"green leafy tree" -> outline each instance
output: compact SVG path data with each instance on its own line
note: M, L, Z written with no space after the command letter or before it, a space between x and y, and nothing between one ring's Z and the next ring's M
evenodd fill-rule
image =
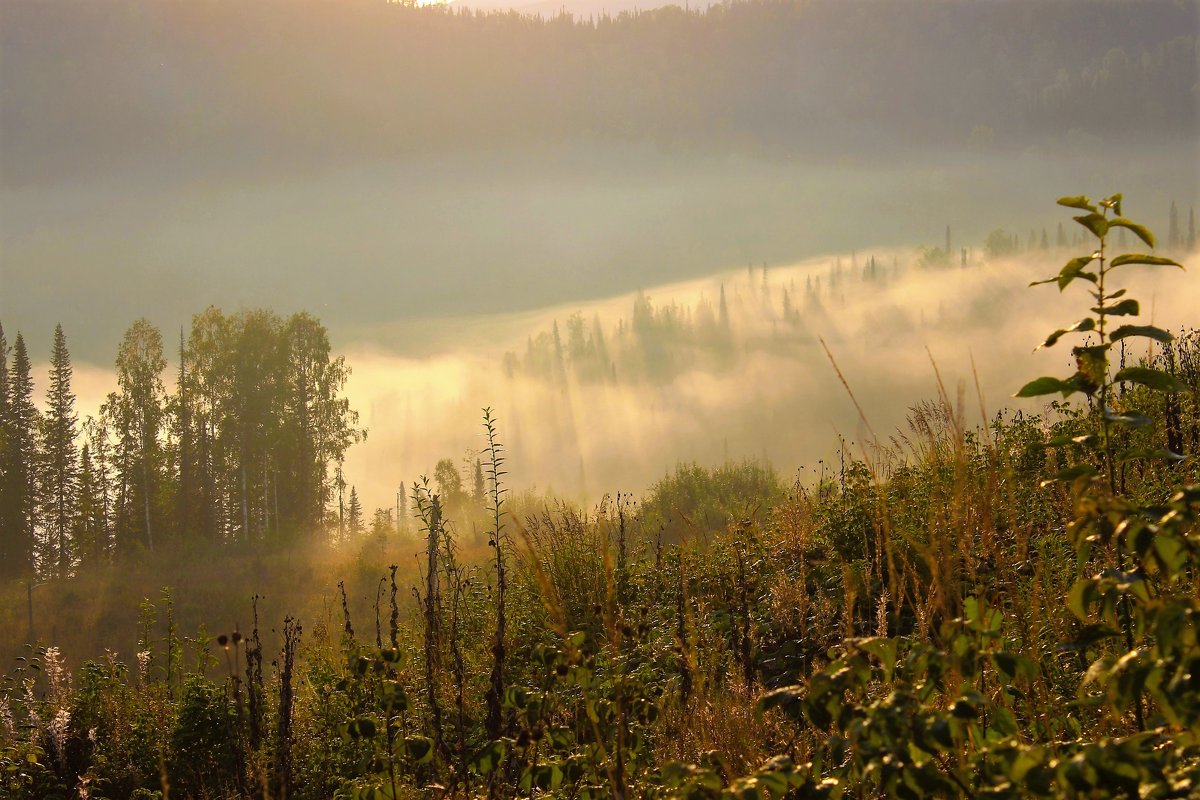
M341 393L351 372L343 356L333 357L327 331L315 317L305 313L298 313L289 318L282 330L283 374L280 380L280 445L276 461L279 476L282 523L302 532L316 532L335 488L329 465L341 463L349 446L365 437L365 432L357 427L359 417Z
M129 551L136 543L152 551L155 547L155 534L161 517L159 495L163 482L163 450L161 438L165 412L165 392L160 375L166 367L161 332L145 319L139 319L127 330L120 345L116 361L118 391L109 395L104 412L116 437L114 454L117 480L116 515L119 548Z
M467 497L461 473L452 459L447 458L439 460L434 469L434 479L443 508L450 509L458 509L462 508Z

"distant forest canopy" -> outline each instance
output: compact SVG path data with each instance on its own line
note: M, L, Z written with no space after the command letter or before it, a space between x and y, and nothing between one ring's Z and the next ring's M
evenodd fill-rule
M1069 0L1065 2L968 0L879 2L746 0L691 11L676 6L600 18L540 17L362 0L353 2L172 0L50 1L5 3L0 101L11 112L0 115L7 181L27 181L82 168L105 169L185 152L196 166L333 161L458 149L535 146L590 137L653 142L661 146L773 154L882 155L904 149L1055 147L1196 136L1198 0Z
M44 412L37 408L29 351L19 331L10 347L0 326L0 577L30 576L61 577L113 557L194 540L287 542L325 532L331 501L340 487L338 466L350 444L364 435L342 391L349 371L342 357L332 357L327 333L318 320L305 312L282 318L267 310L245 311L228 315L213 307L195 316L186 342L181 330L174 392L168 392L161 379L168 365L161 332L143 318L128 327L115 361L118 390L109 395L98 416L81 421L75 407L70 356L62 326L55 330Z
M850 258L835 257L824 270L813 269L799 282L794 274L778 281L767 266L748 265L745 279L721 283L715 297L701 296L695 303L663 302L638 291L627 314L606 326L597 313L588 318L578 311L527 338L524 349L505 352L502 362L505 377L529 376L563 387L570 380L587 383L668 383L689 370L729 371L746 351L792 354L816 344L815 330L830 327L830 318L846 307L846 296L895 284L910 270L965 269L1021 253L1051 252L1085 246L1084 235L1058 225L1052 228L1029 229L1027 234L996 227L979 247L959 246L948 226L943 244L919 248L915 259L900 260L896 254L851 253ZM1188 208L1185 215L1172 200L1163 250L1172 253L1193 253L1197 243L1195 208ZM892 335L910 329L917 321L897 312L885 322ZM1125 248L1132 238L1121 228L1112 238L1118 247ZM730 307L738 308L737 319L755 321L751 326L731 324ZM985 318L995 309L974 308L972 313ZM943 319L920 319L921 326L943 324Z

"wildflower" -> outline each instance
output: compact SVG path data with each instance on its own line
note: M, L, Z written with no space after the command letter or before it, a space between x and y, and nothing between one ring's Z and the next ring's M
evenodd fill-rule
M0 733L3 733L4 738L10 741L15 740L16 736L16 726L15 721L9 701L6 696L0 696Z
M55 751L56 757L61 765L65 762L66 754L66 741L69 730L71 715L69 710L61 707L55 715L48 728L49 737Z
M43 667L48 683L50 701L57 706L63 704L70 689L70 675L66 668L64 659L59 648L51 646L47 648L43 656Z

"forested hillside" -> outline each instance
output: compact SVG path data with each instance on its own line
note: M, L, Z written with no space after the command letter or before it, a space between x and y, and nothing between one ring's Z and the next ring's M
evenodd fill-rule
M192 0L40 3L6 3L1 104L22 111L2 116L6 180L19 184L68 171L131 169L185 150L190 168L249 170L452 150L523 148L583 139L651 141L665 148L890 158L896 152L997 147L1014 153L1028 147L1196 138L1198 122L1186 101L1196 89L1198 4L1193 0L1144 4L1111 0L1089 3L1081 16L1075 3L955 1L846 4L832 0L735 2L692 11L675 6L613 17L532 17L359 0L350 3L263 0L239 3Z

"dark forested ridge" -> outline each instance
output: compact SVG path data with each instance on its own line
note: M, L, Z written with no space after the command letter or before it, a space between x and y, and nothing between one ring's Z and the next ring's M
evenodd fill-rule
M910 149L1048 146L1121 141L1130 137L1195 138L1199 4L1193 0L1066 2L947 0L943 2L734 2L691 11L674 6L598 18L534 17L378 2L213 2L206 0L18 1L4 4L2 96L5 181L18 184L85 170L127 169L159 160L178 169L247 170L466 148L530 147L585 138L650 141L664 147L769 153L883 154Z

